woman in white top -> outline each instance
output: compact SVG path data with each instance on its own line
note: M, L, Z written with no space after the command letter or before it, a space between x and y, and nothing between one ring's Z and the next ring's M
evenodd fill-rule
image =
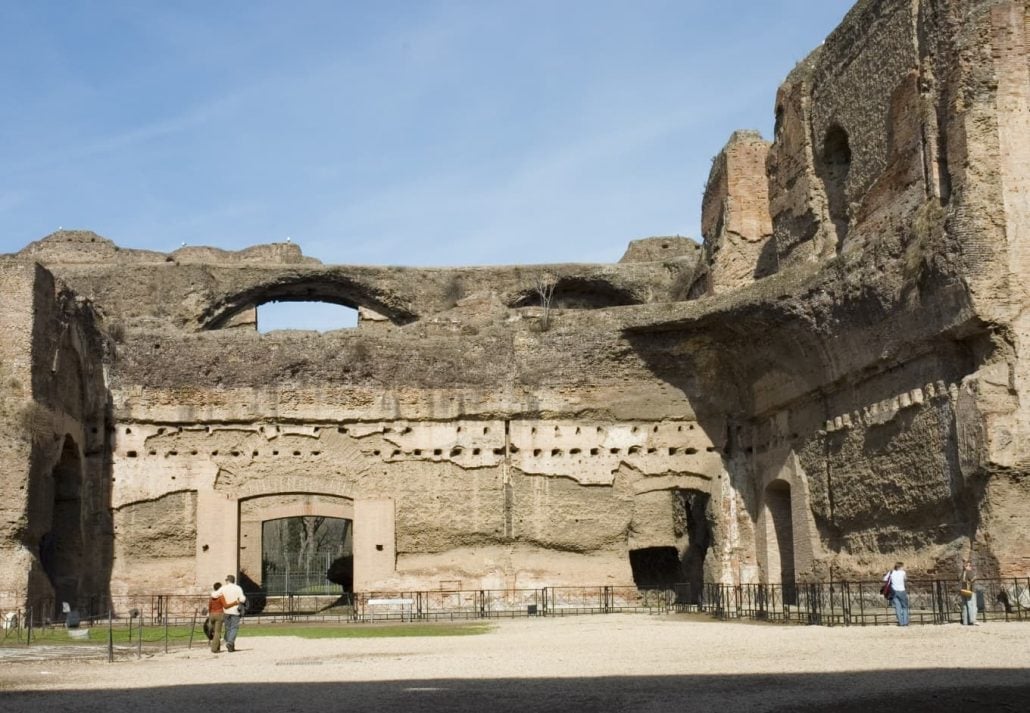
M895 565L893 569L887 572L883 579L885 582L889 580L893 593L892 602L895 610L898 626L907 626L909 623L909 600L906 588L907 573L903 568L903 563L899 561Z

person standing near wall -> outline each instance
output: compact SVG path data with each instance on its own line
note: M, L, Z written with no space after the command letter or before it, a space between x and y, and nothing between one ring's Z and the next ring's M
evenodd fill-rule
M892 602L895 610L898 626L907 626L909 623L909 600L906 588L907 573L903 568L903 563L899 561L895 564L894 568L885 575L883 581L889 581L893 592Z
M960 579L961 583L960 595L962 599L961 605L961 624L973 626L977 625L977 602L975 589L976 575L971 560L964 560Z
M236 584L234 575L229 574L225 579L226 584L221 590L225 605L225 638L227 652L235 652L235 643L240 622L241 611L239 606L246 601L246 597L242 589Z

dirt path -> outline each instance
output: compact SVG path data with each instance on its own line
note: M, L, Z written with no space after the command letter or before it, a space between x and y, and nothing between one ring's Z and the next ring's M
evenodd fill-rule
M724 709L731 702L733 711L867 710L879 701L905 713L938 711L957 703L972 711L1030 710L1030 624L990 624L977 627L946 626L843 628L785 627L642 615L616 615L555 619L500 620L491 634L467 637L305 640L294 638L248 637L244 627L235 653L214 655L202 648L113 663L70 661L29 662L5 661L0 666L0 708L7 713L38 710L93 711L144 705L149 713L210 711L212 707L251 711L565 711L707 711Z

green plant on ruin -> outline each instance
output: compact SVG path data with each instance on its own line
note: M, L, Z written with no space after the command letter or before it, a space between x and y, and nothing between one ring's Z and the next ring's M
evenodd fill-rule
M547 273L540 273L535 277L533 289L539 300L543 313L540 323L540 330L545 332L549 330L551 325L551 312L555 289L557 284L556 279L551 275Z

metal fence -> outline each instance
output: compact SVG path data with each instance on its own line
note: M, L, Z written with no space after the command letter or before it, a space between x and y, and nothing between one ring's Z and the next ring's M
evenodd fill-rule
M417 590L330 594L293 594L277 596L256 592L247 595L252 606L246 617L249 626L292 621L343 623L489 619L539 616L544 617L632 612L648 613L699 612L719 618L830 626L894 624L894 611L880 593L880 581L836 581L809 583L726 585L708 582L697 588L683 583L668 589L607 586L493 590ZM0 621L3 646L49 643L88 643L107 647L108 656L123 652L207 644L201 628L209 595L155 595L83 597L67 613L53 600L37 600L26 606L0 592ZM979 621L1030 621L1030 578L978 580L977 586ZM942 624L961 621L958 580L908 580L912 624Z
M839 581L835 582L729 585L706 583L699 590L684 584L675 586L676 609L680 611L701 611L723 619L742 619L818 625L871 625L895 623L894 609L880 593L882 581ZM978 580L976 594L979 621L1030 621L1030 577ZM910 621L914 624L941 624L961 621L960 583L956 580L908 580L906 587L910 603Z

